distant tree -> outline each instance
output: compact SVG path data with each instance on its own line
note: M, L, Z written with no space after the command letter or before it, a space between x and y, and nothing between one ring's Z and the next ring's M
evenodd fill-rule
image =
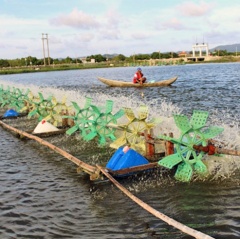
M9 60L0 59L0 67L9 67L10 65L8 61Z
M178 54L175 52L172 53L173 58L178 58Z
M117 62L121 61L125 61L126 57L124 55L120 54L116 56L111 59L112 60Z
M116 57L118 57L119 61L125 61L126 57L124 55L120 54Z
M148 54L137 54L139 55L135 55L135 60L149 60L150 59L150 55Z
M81 59L76 59L76 63L83 63Z
M97 55L95 55L94 58L96 62L101 62L106 61L106 57L103 56L99 54Z
M32 65L37 65L38 59L36 57L28 56L25 58L26 65L29 65L27 66Z
M56 64L60 64L61 62L58 58L54 58L56 59L53 59L53 63Z
M168 59L172 57L171 54L171 52L167 53L163 53L163 58Z
M39 61L36 57L31 57L31 59L30 59L32 63L32 65L38 65Z
M228 54L227 50L220 50L219 52L219 56L227 56Z
M95 59L95 62L101 62L106 61L106 57L105 57L100 54L95 55L87 56L86 61L90 62L92 60L90 59Z
M8 60L8 61L10 65L10 66L15 67L16 67L20 66L19 61L19 59L16 59L12 60Z
M33 66L36 65L42 65L43 63L44 62L40 60L35 57L29 56L24 58L19 58L11 60L9 60L9 64L13 67L19 67L33 65Z
M73 62L73 59L68 56L69 57L66 57L63 61L63 63L65 63L69 64Z
M150 55L151 57L151 59L158 59L162 58L162 54L159 52L154 52Z

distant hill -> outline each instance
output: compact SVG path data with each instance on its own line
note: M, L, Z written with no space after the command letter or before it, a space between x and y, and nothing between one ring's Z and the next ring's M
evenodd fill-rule
M226 50L228 52L236 52L236 49L239 53L240 51L240 43L236 44L228 45L220 45L215 47L211 49L210 50L210 51L221 50Z

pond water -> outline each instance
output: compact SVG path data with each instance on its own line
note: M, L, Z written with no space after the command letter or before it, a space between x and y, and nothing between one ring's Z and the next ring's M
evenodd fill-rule
M95 184L89 180L88 176L76 173L76 167L72 163L35 142L27 140L20 140L10 133L1 128L0 135L0 238L42 238L46 239L53 238L156 238L166 239L181 238L192 238L156 218L131 201L109 182ZM132 67L128 67L101 69L92 69L68 71L9 75L0 76L0 85L25 89L29 88L33 93L42 92L46 97L53 94L59 101L66 97L69 104L73 101L83 106L85 102L85 97L91 97L95 105L104 106L107 99L114 102L113 113L124 107L130 107L136 111L140 105L147 105L149 109L149 118L160 116L163 120L156 132L160 131L166 133L171 131L177 135L179 131L172 119L173 114L183 113L190 117L194 110L204 110L209 111L208 125L217 125L224 128L224 132L218 137L228 148L240 150L240 109L239 105L240 97L240 63L229 63L227 64L202 64L175 66L141 67L148 80L162 80L178 75L178 79L171 87L138 89L132 88L109 88L97 80L98 75L106 78L130 81L136 69ZM190 183L182 183L169 176L163 176L158 174L146 175L121 182L125 187L142 200L161 212L186 225L216 238L229 239L240 238L240 158L232 156L208 156L207 162L211 175L206 181L197 179ZM52 143L72 153L81 160L94 164L108 160L114 151L113 149L99 147L96 142L87 142L64 135L47 139Z

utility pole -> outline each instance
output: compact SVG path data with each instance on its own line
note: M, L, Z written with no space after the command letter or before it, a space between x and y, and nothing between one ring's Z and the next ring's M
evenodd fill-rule
M44 33L42 33L42 38L43 50L44 62L44 66L46 66L45 55L45 50L44 41L45 37L44 39Z
M48 34L46 34L42 33L42 38L43 50L44 62L44 66L46 66L45 48L44 42L46 39L47 46L48 60L48 65L50 65L49 49L48 36Z
M49 47L48 38L48 34L46 34L47 44L48 58L48 65L50 65L50 61L49 52Z

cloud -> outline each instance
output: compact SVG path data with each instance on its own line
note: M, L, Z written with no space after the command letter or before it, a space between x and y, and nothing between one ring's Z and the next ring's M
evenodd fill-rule
M42 25L43 21L42 19L31 19L19 17L17 17L13 15L0 15L0 26L7 27L13 27L26 26L38 25Z
M205 36L206 36L210 45L211 42L211 45L217 45L232 44L236 42L237 44L237 40L234 41L234 39L238 39L240 38L240 33L234 31L232 32L228 32L216 30L214 30L212 31L206 32ZM234 35L234 38L233 37Z
M119 13L114 9L109 9L107 13L106 14L105 18L107 19L107 22L109 26L114 28L118 27L121 17Z
M207 13L211 11L211 9L215 6L211 3L207 3L203 1L202 1L198 3L197 4L192 2L186 2L181 5L178 5L177 7L178 13L184 16L188 16L192 17L193 16L197 17L206 15Z
M115 40L119 39L119 32L118 32L114 30L110 30L109 28L109 30L105 29L107 30L102 30L100 33L101 37L100 35L100 38L110 40Z
M60 15L57 17L49 20L50 24L57 26L68 26L76 28L85 29L87 29L98 28L100 24L99 23L94 17L83 12L75 8L70 14L66 15Z
M95 37L94 34L90 33L85 33L87 34L81 34L80 38L79 36L79 41L82 42L88 42L92 41Z
M149 34L144 32L145 33L140 32L136 32L136 33L131 34L132 38L136 40L141 40L149 38Z
M176 30L181 30L185 29L184 25L176 18L173 18L169 20L162 23L162 27L165 29L170 29L168 28Z

